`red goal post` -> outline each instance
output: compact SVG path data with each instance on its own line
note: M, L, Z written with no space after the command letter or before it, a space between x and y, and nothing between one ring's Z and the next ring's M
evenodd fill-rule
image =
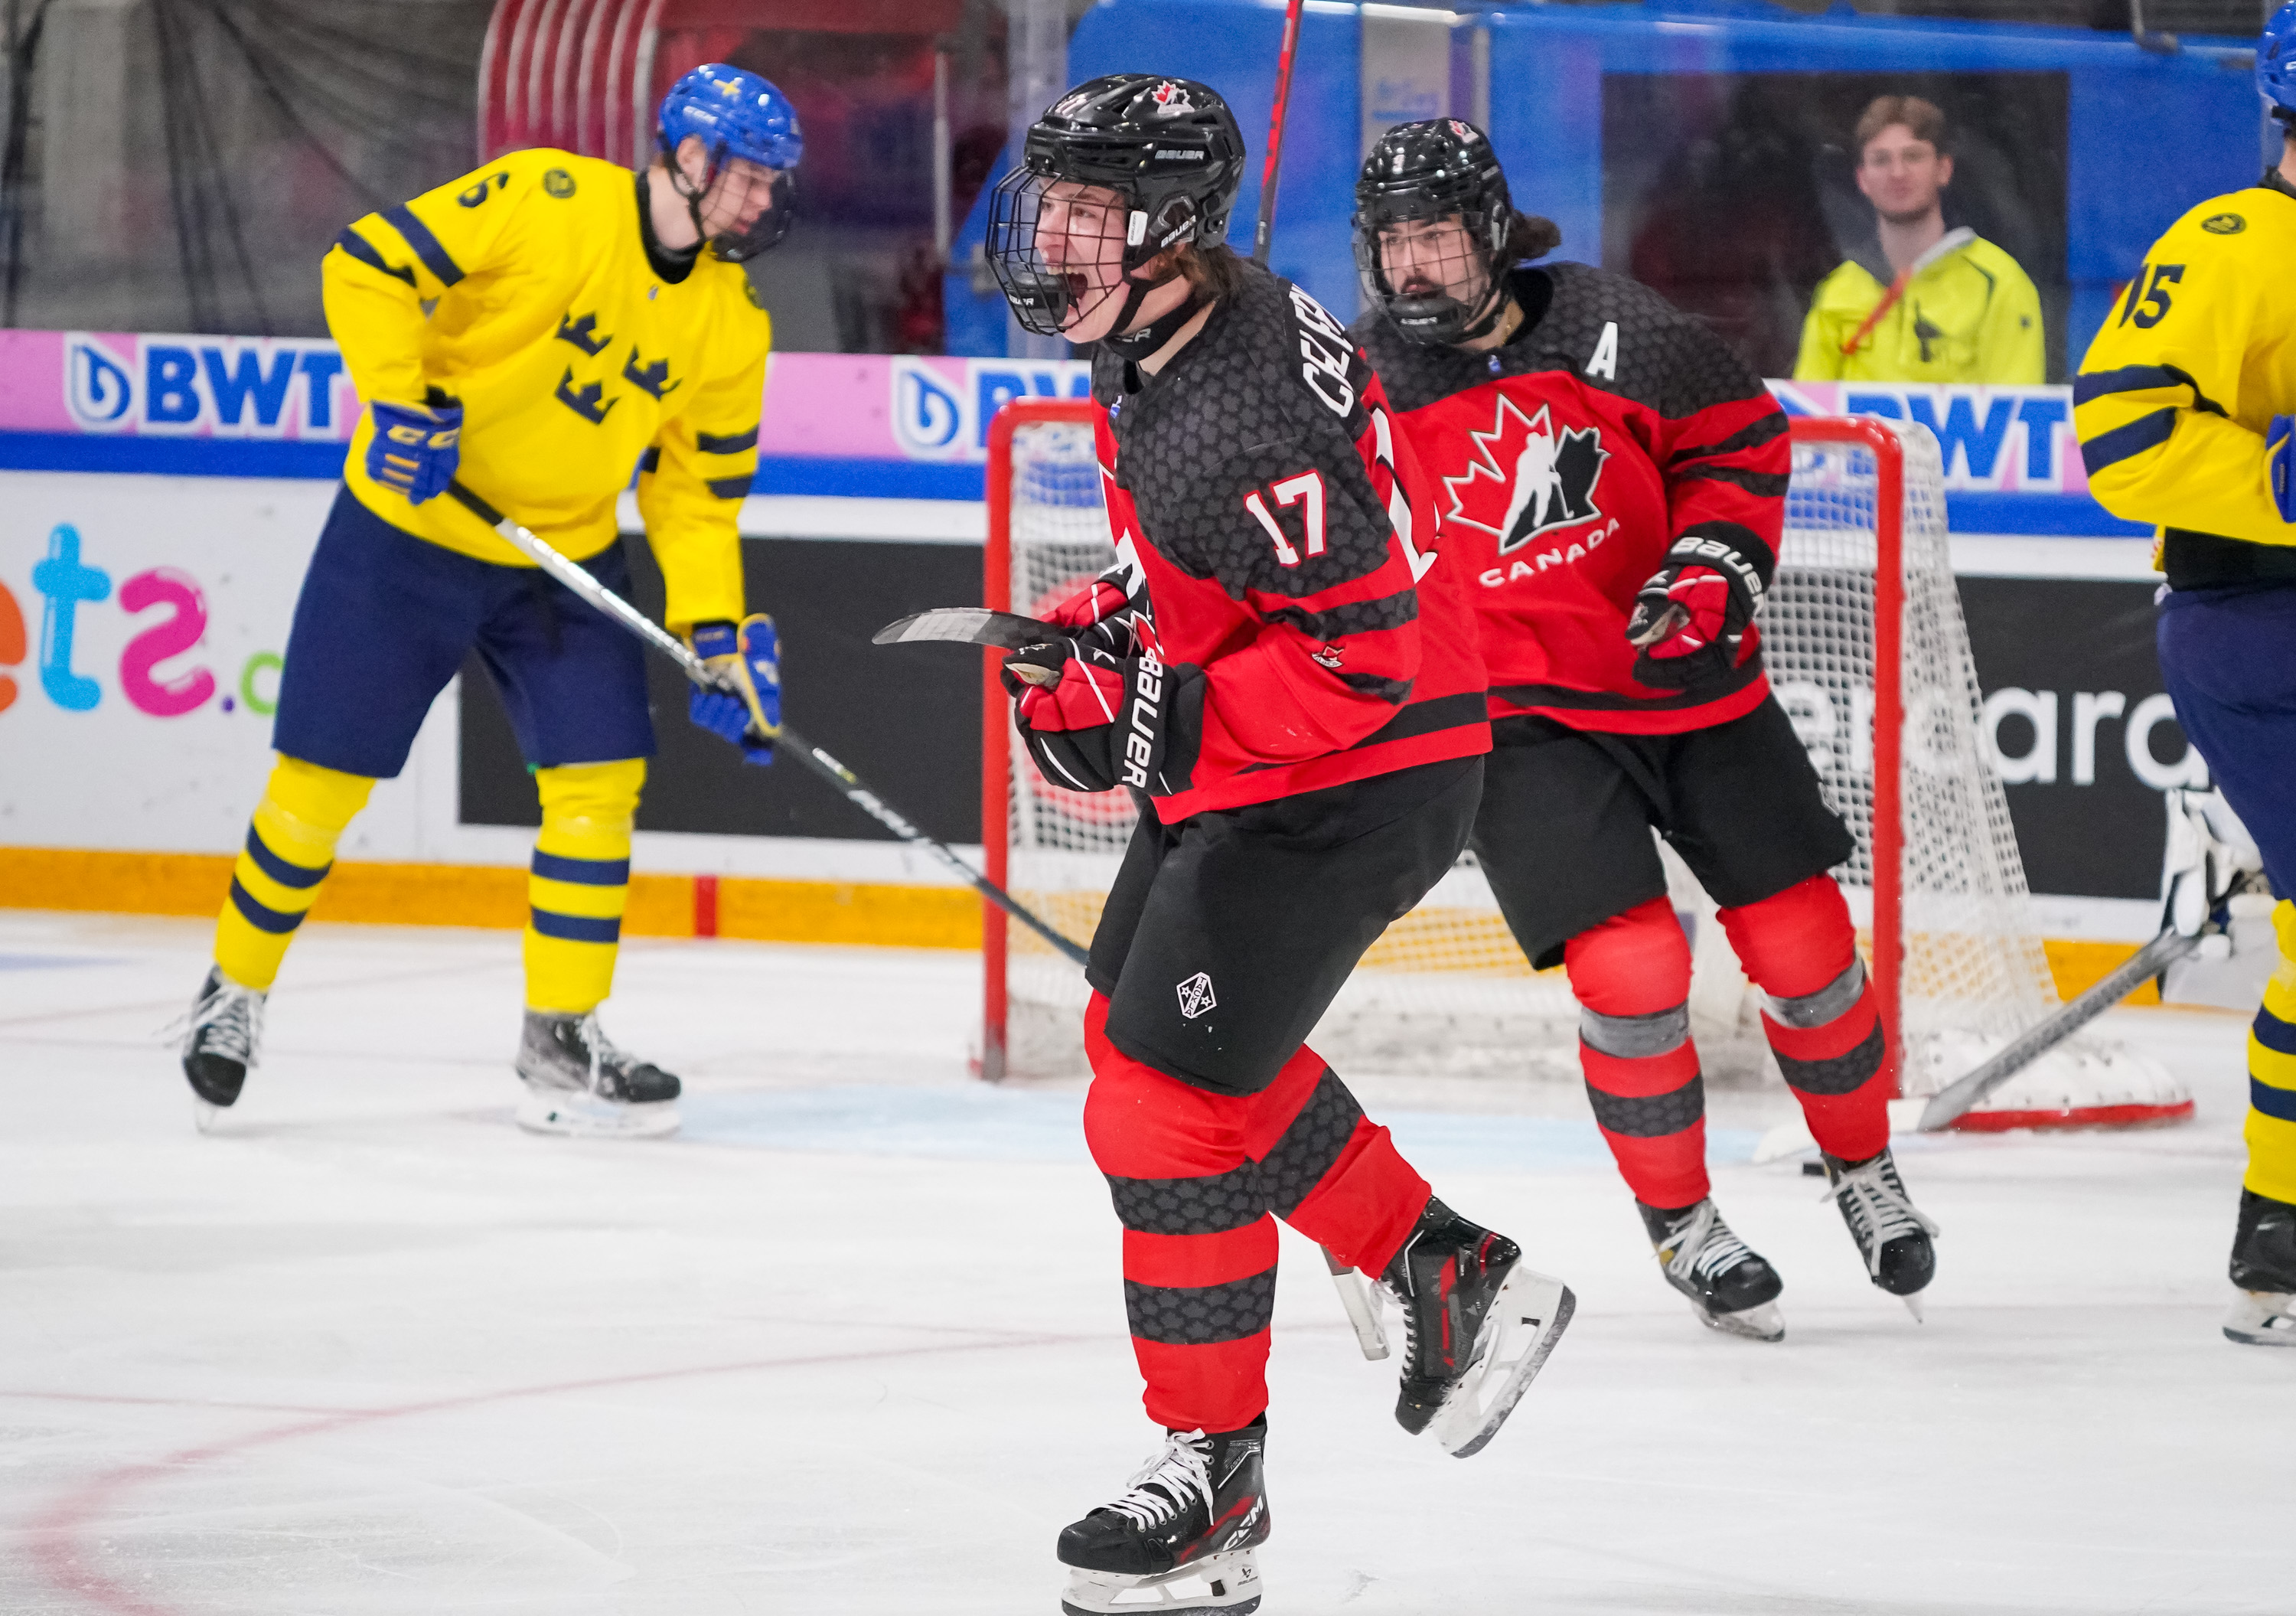
M1873 418L1800 418L1790 426L1793 463L1777 574L1759 619L1772 689L1809 751L1830 803L1852 828L1857 849L1838 873L1863 931L1899 1092L1932 1094L2055 1007L2057 996L2028 910L2023 869L2000 782L1979 738L1979 690L1947 546L1942 471L1934 438L1921 427ZM1470 860L1380 939L1315 1036L1318 1051L1363 1070L1521 1072L1528 1062L1574 1065L1576 1009L1558 973L1533 974ZM1032 615L1112 561L1090 436L1102 410L1088 400L1027 399L1004 406L988 429L985 604ZM1128 800L1058 792L1018 757L994 651L984 657L982 832L989 877L1081 944L1088 941L1132 817ZM1084 988L1074 968L986 905L982 1075L1078 1068ZM1960 1124L1971 1128L2167 1120L2190 1113L2190 1099L2160 1067L2092 1039L2047 1059ZM1756 1004L1715 928L1702 923L1692 1013L1708 1070L1763 1057Z

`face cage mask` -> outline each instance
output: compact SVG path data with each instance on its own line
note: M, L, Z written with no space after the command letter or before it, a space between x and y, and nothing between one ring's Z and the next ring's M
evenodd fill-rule
M1508 299L1505 242L1512 215L1505 209L1458 211L1465 239L1459 249L1422 267L1441 270L1444 282L1456 280L1458 266L1471 263L1480 271L1483 290L1472 306L1442 291L1405 295L1391 290L1380 258L1380 229L1431 217L1423 213L1374 218L1359 211L1355 221L1354 250L1364 293L1406 337L1427 346L1451 346L1485 335L1495 326Z
M713 185L722 178L728 188L727 196L738 210L754 181L742 179L740 193L734 193L734 175L726 165L726 148L722 145L712 154L709 175L699 190L690 189L673 151L668 166L674 185L687 203L689 214L696 230L721 259L737 264L756 258L782 242L793 224L794 176L787 170L777 171L770 184L770 206L744 230L709 233L703 222L702 207Z
M1123 231L1124 250L1115 270L1120 280L1111 286L1090 283L1109 267L1095 264L1072 272L1047 265L1037 245L1038 220L1046 190L1062 177L1015 168L993 191L984 251L1017 322L1026 330L1041 335L1060 335L1097 309L1106 299L1122 292L1126 299L1109 332L1119 337L1131 323L1147 293L1177 277L1177 269L1150 283L1133 278L1132 272L1168 247L1193 238L1193 209L1155 241L1148 217L1123 194L1107 210L1109 224L1099 237L1067 233L1070 242L1108 241L1113 229Z

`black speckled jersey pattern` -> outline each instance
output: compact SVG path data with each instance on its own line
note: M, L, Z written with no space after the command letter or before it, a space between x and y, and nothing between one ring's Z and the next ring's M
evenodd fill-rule
M1740 717L1767 694L1753 636L1739 662L1709 670L1685 690L1642 685L1626 632L1636 594L1685 535L1730 545L1766 585L1774 572L1790 472L1789 422L1759 378L1705 324L1635 281L1581 264L1561 263L1515 271L1512 289L1526 319L1513 341L1480 353L1413 342L1375 309L1352 325L1435 490L1446 542L1468 563L1494 718L1539 712L1577 728L1647 734L1678 733Z
M1546 283L1546 308L1532 329L1489 355L1411 341L1376 309L1366 312L1349 332L1365 349L1394 408L1401 414L1499 377L1558 370L1570 373L1585 386L1603 390L1675 419L1764 392L1762 380L1704 324L1637 282L1590 266L1563 262L1516 272L1518 287L1535 276ZM1633 340L1618 342L1615 379L1587 373L1601 345L1605 326L1614 324Z
M1235 599L1249 588L1297 598L1375 572L1388 560L1390 527L1356 445L1369 423L1361 398L1371 369L1340 333L1327 346L1347 367L1344 377L1318 372L1330 397L1349 406L1338 412L1312 389L1289 283L1253 266L1240 295L1218 308L1201 332L1148 387L1127 395L1128 364L1105 351L1094 361L1095 397L1112 409L1117 482L1132 496L1146 537L1185 572L1218 582ZM1281 506L1272 485L1313 471L1324 478L1324 549L1309 554L1301 506ZM1246 497L1256 492L1301 556L1297 566L1283 566L1267 532L1248 511Z

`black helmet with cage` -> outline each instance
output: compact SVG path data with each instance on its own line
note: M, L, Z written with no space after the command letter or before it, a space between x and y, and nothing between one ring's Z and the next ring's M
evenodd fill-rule
M1058 335L1123 284L1128 299L1110 330L1122 332L1148 291L1181 274L1176 266L1152 282L1134 279L1134 273L1162 253L1188 243L1207 249L1223 242L1244 166L1243 144L1237 121L1222 97L1204 85L1185 79L1129 72L1095 78L1065 94L1029 129L1021 160L995 188L988 225L987 258L1021 325L1033 332ZM1074 217L1063 209L1059 222L1068 240L1048 258L1039 234L1049 191L1061 185L1111 191L1121 204L1099 215L1109 235L1122 233L1120 270L1111 260L1104 272L1078 267L1070 245L1078 232Z
M1504 173L1484 131L1460 119L1445 119L1398 125L1383 135L1365 161L1356 188L1354 249L1364 292L1405 335L1427 345L1450 345L1480 337L1492 329L1507 300L1506 272L1519 256L1520 233ZM1412 221L1438 221L1457 216L1465 238L1454 250L1467 255L1469 263L1452 267L1448 283L1473 287L1464 300L1444 287L1407 291L1392 286L1381 256L1381 233Z

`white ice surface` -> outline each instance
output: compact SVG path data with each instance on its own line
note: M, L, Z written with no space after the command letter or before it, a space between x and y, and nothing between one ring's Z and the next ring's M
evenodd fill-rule
M181 1076L151 1034L187 1002L206 959L203 923L0 915L0 1612L400 1613L1052 1612L1057 1528L1113 1492L1152 1446L1123 1327L1115 1221L1078 1137L1074 1090L984 1090L964 1072L977 966L960 955L636 942L627 949L610 1029L690 1080L686 1135L658 1144L581 1144L523 1136L511 1124L518 945L511 934L310 927L273 999L268 1060L217 1136L196 1135ZM2112 1024L2186 1070L2201 1102L2194 1125L2141 1135L1914 1140L1899 1152L1910 1186L1945 1229L1925 1326L1869 1286L1834 1214L1794 1170L1742 1164L1774 1098L1716 1096L1717 1190L1734 1225L1786 1275L1787 1340L1769 1347L1708 1333L1662 1284L1578 1095L1559 1086L1363 1080L1357 1086L1456 1206L1517 1236L1580 1297L1578 1322L1498 1441L1464 1464L1393 1426L1390 1368L1359 1359L1314 1254L1287 1233L1273 1374L1268 1616L1528 1612L1633 1613L2258 1612L2295 1610L2286 1481L2296 1435L2296 1353L2232 1347L2219 1337L2244 1091L2239 1016L2132 1010Z

